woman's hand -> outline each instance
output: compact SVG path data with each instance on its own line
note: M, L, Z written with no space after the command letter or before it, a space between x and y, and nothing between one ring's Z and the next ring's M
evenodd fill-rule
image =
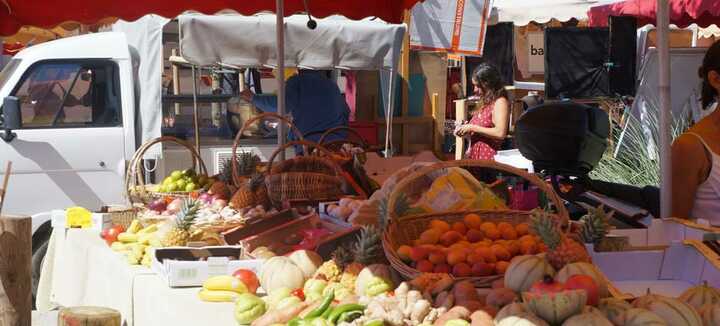
M458 126L455 131L455 135L460 136L458 137L463 137L471 134L477 132L476 126L472 124L464 124L459 126Z

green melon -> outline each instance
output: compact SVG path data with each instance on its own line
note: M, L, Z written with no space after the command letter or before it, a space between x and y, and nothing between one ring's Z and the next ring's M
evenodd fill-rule
M600 314L591 312L589 313L584 313L573 316L566 320L561 326L613 326L613 324L606 318Z
M661 317L654 313L646 309L637 308L633 308L627 310L620 315L617 322L612 322L618 326L669 326Z
M518 256L512 259L505 273L504 280L505 287L511 289L517 293L521 293L529 290L534 283L543 279L545 275L555 276L555 271L551 265L543 258L533 255L524 255L522 256Z
M600 298L605 298L610 296L607 283L606 278L602 273L595 265L585 262L575 262L577 263L572 263L565 266L557 273L556 280L561 283L565 283L572 275L586 275L591 277L595 282L598 285Z
M696 309L700 309L702 307L707 304L715 304L720 303L720 291L712 287L708 286L707 282L702 282L704 284L690 288L683 293L679 298L682 301L692 306Z
M626 311L633 308L631 304L626 301L620 299L612 298L606 298L600 300L598 308L603 314L606 318L616 325L622 325L619 322L619 317Z

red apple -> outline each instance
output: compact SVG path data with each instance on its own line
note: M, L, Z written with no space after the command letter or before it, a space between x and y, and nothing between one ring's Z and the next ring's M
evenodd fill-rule
M561 283L555 281L551 275L545 275L543 280L534 283L531 287L529 292L540 295L547 294L552 294L556 293L561 292L565 290L565 286Z
M246 269L238 269L231 275L240 280L247 288L250 293L255 294L260 284L258 279L256 275L253 271Z
M580 274L569 277L565 283L565 289L571 290L580 289L585 290L587 294L587 304L592 306L596 306L599 301L599 287L592 277L585 275L581 275Z

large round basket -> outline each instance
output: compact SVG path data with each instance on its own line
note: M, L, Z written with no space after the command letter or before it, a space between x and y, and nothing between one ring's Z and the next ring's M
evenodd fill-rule
M405 178L393 189L388 198L386 218L387 224L383 236L383 249L392 267L405 278L410 279L417 277L421 272L404 262L397 254L397 249L402 245L413 246L413 241L419 238L420 234L428 228L431 221L435 219L441 219L451 224L458 221L463 221L464 216L471 213L479 215L484 222L505 222L515 225L524 222L528 222L532 213L528 211L508 210L469 210L400 215L397 208L401 201L400 197L407 198L427 189L420 189L430 185L430 175L451 168L464 168L470 171L491 171L497 175L520 177L540 189L555 210L554 216L560 220L561 225L567 226L569 222L568 212L557 194L544 182L536 176L519 169L492 161L478 160L460 160L458 161L441 162L423 168ZM500 279L502 275L483 277L455 277L460 280L469 280L479 287L489 287L493 281Z
M328 201L338 199L341 195L342 178L340 169L332 160L328 159L332 154L325 148L317 144L302 140L289 142L279 147L271 156L268 163L269 167L265 180L269 197L276 207L282 207L283 203L297 201ZM299 156L274 164L273 163L278 154L293 146L304 146L304 156Z
M231 155L233 185L237 188L241 187L244 178L250 177L250 175L242 175L239 173L238 150L239 144L245 130L251 128L252 125L258 121L272 119L276 120L281 123L285 123L298 138L298 140L304 140L302 134L296 126L288 119L280 115L273 113L262 113L246 121L235 137L232 148L232 157Z
M126 194L131 204L140 203L146 204L156 199L163 198L167 196L178 197L185 197L189 196L189 192L179 192L163 193L155 190L156 186L146 184L144 175L145 169L143 162L143 157L148 150L153 146L160 143L175 143L187 149L191 156L192 160L192 164L191 169L198 174L207 174L207 169L201 157L194 147L190 143L174 137L164 136L147 141L138 148L128 165L125 176Z

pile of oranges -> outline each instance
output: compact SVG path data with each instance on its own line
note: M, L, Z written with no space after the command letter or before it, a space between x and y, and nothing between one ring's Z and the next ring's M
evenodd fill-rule
M496 223L488 221L483 221L481 217L475 214L469 214L464 216L462 221L458 221L451 224L439 219L432 220L425 231L414 242L412 246L402 245L397 250L398 256L404 261L421 272L432 273L447 273L459 277L481 277L504 274L512 258L519 255L528 255L543 252L547 249L538 236L530 234L529 226L526 222L515 225L505 222Z

